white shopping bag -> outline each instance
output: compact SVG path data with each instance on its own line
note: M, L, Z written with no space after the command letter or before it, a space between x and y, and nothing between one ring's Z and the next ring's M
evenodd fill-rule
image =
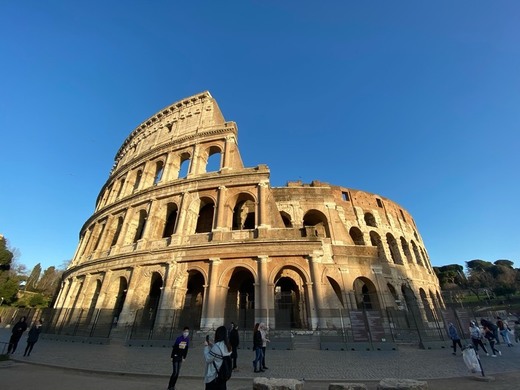
M462 351L463 359L467 367L470 371L472 373L481 373L481 368L476 352L472 346L468 346Z

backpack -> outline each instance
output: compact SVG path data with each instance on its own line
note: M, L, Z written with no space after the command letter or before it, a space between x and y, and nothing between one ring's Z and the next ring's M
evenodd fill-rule
M222 359L222 363L220 367L220 369L218 369L216 364L213 360L213 364L217 373L217 378L216 378L218 383L224 383L228 381L231 377L232 375L232 361L230 355L224 356L222 354L222 351L218 345L217 346L221 353L219 357L220 358Z

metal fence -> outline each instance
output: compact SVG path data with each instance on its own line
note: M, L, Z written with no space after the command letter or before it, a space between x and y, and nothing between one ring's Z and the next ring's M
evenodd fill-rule
M484 318L492 319L499 315L507 317L507 312L481 311L477 308L466 308L454 307L434 310L427 315L421 306L408 305L406 310L398 308L384 309L369 309L363 308L356 310L336 309L319 311L319 327L312 329L308 319L295 318L293 309L263 311L252 309L240 309L223 313L226 326L232 321L238 325L242 343L246 349L252 341L252 332L256 318L273 318L275 325L270 328L271 347L293 349L298 336L302 335L317 338L320 344L334 345L341 349L356 343L375 345L379 343L407 343L421 345L449 340L446 329L448 323L452 322L457 327L462 338L469 338L469 321ZM93 310L81 309L21 309L9 307L0 307L0 327L11 327L24 315L29 326L38 319L43 319L42 334L72 337L108 339L116 332L127 340L174 340L185 325L191 328L193 336L202 338L207 334L214 334L214 329L200 331L201 309L179 310L159 310L155 313L141 309L136 312L132 323L122 329L117 323L113 310L97 309Z

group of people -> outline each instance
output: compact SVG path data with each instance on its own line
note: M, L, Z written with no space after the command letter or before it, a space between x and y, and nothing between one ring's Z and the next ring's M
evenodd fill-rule
M22 316L18 322L13 325L10 338L8 345L7 354L14 354L17 349L19 341L22 337L23 333L27 330L28 326L26 317ZM42 329L43 321L40 319L33 324L28 333L27 344L23 356L30 356L34 346L38 340Z
M480 324L482 328L474 321L470 321L469 332L473 347L478 352L480 346L487 356L490 356L484 343L484 339L488 341L492 357L502 356L501 351L496 348L496 345L500 344L499 335L501 335L504 343L511 347L513 346L510 338L510 334L512 331L507 322L500 317L497 317L496 324L486 319L481 319ZM461 350L463 349L457 329L453 323L449 323L448 329L448 333L452 341L453 355L456 355L458 345ZM516 320L515 325L515 341L519 342L520 322Z
M231 366L230 370L237 371L238 347L240 343L238 326L233 322L228 330L225 326L221 326L216 329L213 342L207 335L205 342L204 357L206 363L204 376L205 390L226 390L226 380L219 380L219 372L223 369L224 361L229 357ZM184 327L183 332L175 341L173 345L171 354L172 366L172 372L168 386L168 390L174 390L181 368L182 362L186 359L190 342L189 337L190 327ZM255 358L253 362L254 373L263 372L268 369L265 362L265 355L267 344L270 340L268 339L267 326L263 323L256 323L254 328L253 337L253 349L255 353Z

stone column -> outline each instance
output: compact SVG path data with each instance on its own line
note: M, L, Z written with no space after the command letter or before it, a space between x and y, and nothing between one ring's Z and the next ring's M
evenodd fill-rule
M236 144L235 138L233 135L229 135L225 137L225 142L223 156L223 163L221 169L221 170L225 170L232 169L231 152L231 147Z
M95 308L98 309L111 308L106 306L110 303L110 297L107 298L107 291L110 289L111 285L111 280L113 271L109 270L104 273L102 284L96 304Z
M227 197L227 191L228 191L227 187L223 186L219 186L218 189L218 194L216 222L216 227L214 227L218 230L225 230L225 225L224 227L225 222L224 220L226 203Z
M219 288L218 284L219 268L221 261L219 258L210 258L209 282L204 301L204 306L206 315L203 319L201 327L205 329L212 329L222 324L224 313L222 312L223 306L219 300Z
M258 203L257 201L258 208L257 212L258 218L257 224L258 223L258 228L269 227L267 215L268 209L267 198L268 186L268 182L260 182L258 185Z
M268 323L268 285L267 264L270 258L266 255L258 255L257 266L258 280L257 284L259 285L258 292L259 295L256 295L257 291L255 289L255 307L257 310L257 317L256 322L263 322Z
M312 294L314 297L315 309L314 311L316 319L313 319L313 329L316 329L316 326L325 327L326 322L322 317L320 311L323 307L323 303L322 296L323 298L322 285L320 275L319 256L312 254L308 256L308 260L310 267L310 274L312 282Z

